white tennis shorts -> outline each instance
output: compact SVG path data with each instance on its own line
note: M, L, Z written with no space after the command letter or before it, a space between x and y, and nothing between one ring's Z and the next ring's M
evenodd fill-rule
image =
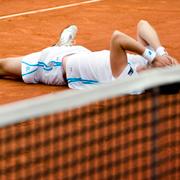
M66 66L66 73L68 84L69 87L75 89L84 89L88 87L92 87L92 85L97 85L101 83L107 83L115 79L112 74L112 72L110 62L110 51L106 50L102 50L104 51L101 51L86 53L75 54L71 56L68 57L68 60ZM120 75L118 78L123 78L137 74L136 70L137 64L141 65L146 64L146 60L142 57L137 55L132 55L128 54L128 64L124 70Z
M81 46L70 46L68 47L64 46L58 47L60 46L52 46L54 47L49 47L39 52L33 53L26 56L22 59L22 77L25 83L42 83L52 85L65 85L66 83L63 77L64 72L62 64L62 60L64 56L71 54L85 52L90 52L89 50Z

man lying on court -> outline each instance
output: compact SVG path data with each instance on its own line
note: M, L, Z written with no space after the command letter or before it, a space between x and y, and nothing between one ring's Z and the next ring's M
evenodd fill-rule
M158 36L155 30L147 21L141 20L137 26L137 40L136 40L121 32L115 30L111 37L110 50L105 50L92 52L84 47L75 45L75 39L77 31L77 27L74 25L68 27L62 32L59 40L55 46L49 47L39 52L37 52L21 57L0 59L0 76L3 77L5 76L18 77L22 78L25 83L42 83L52 85L67 85L71 88L76 89L83 89L93 85L96 85L100 83L106 83L116 79L124 78L128 76L133 76L144 70L155 67L162 67L177 64L177 61L169 55L165 49L161 44ZM136 54L130 54L125 51L130 51Z

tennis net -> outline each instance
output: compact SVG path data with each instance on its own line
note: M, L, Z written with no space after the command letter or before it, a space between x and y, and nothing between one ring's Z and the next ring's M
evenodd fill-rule
M76 179L80 180L87 179L99 180L138 179L148 180L149 179L180 179L180 94L179 90L180 76L180 66L169 68L157 69L146 72L137 77L113 82L109 84L82 91L69 90L62 93L57 93L1 106L0 111L0 179L4 180L9 179L21 180L26 179L56 179L61 180ZM135 91L146 90L142 95L130 95L128 94Z

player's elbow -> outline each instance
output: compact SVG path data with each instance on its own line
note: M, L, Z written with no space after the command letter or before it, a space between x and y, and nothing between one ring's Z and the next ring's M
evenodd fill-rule
M119 38L122 34L120 31L116 30L115 30L112 35L112 39L117 39L115 40L119 39Z
M125 37L124 33L121 32L117 30L115 30L112 35L112 40L111 40L113 44L119 46L117 45L123 46L124 42L124 35Z

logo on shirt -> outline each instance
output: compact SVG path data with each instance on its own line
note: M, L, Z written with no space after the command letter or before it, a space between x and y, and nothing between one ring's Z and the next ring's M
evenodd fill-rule
M128 75L131 76L134 72L132 67L130 65L130 71L129 69Z

